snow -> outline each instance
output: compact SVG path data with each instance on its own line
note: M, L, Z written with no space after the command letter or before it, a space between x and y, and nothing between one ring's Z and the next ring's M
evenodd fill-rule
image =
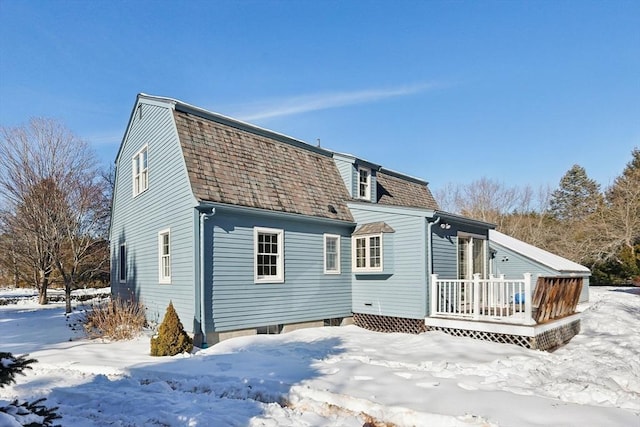
M25 295L0 308L0 350L29 355L39 361L13 384L0 389L0 400L32 400L46 396L46 406L59 406L60 424L66 426L356 426L361 427L368 418L401 426L640 426L640 288L591 287L591 302L580 307L583 311L582 332L565 346L552 353L529 350L511 345L491 343L432 332L417 335L376 333L353 326L304 329L281 335L258 335L231 339L193 353L161 358L149 356L150 331L131 341L113 342L86 339L76 323L80 308L67 319L62 302L43 307L36 304L35 298ZM11 297L15 292L0 290L0 299ZM0 417L0 425L12 425Z
M557 271L564 272L591 273L588 268L579 264L542 249L494 230L489 230L489 237L490 241L494 242L508 249L510 249L547 266Z

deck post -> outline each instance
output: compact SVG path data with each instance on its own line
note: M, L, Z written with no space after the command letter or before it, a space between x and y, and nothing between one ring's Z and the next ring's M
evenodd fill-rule
M435 315L437 311L438 289L437 282L438 278L438 274L431 274L430 277L430 314L431 316Z
M532 275L531 273L524 273L525 302L525 322L529 324L534 324L536 323L532 316L532 297L533 299L532 290L532 285L531 281Z
M480 317L480 274L476 272L473 276L473 318L477 321Z

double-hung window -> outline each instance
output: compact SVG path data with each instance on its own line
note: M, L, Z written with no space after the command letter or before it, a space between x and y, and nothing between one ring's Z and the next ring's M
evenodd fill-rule
M159 282L168 284L171 283L171 244L170 229L159 231L158 238L159 269Z
M284 282L284 231L280 229L276 229L256 227L254 229L254 279L255 283L279 283Z
M358 198L370 200L371 198L370 181L371 183L371 172L369 168L358 167Z
M383 269L382 234L375 234L377 235L357 236L352 237L353 257L353 266L354 272L371 272L382 271Z
M126 246L124 243L119 246L118 271L119 283L126 283L126 268L127 264L126 255Z
M338 235L324 234L324 274L340 274L340 236Z
M148 188L148 146L145 145L142 149L133 156L132 163L133 185L133 195L135 196L147 190Z

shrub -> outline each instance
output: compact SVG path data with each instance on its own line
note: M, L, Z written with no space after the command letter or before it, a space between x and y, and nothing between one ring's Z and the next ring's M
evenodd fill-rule
M108 302L99 305L95 305L87 314L84 327L90 337L102 337L114 340L125 340L130 339L138 335L146 324L145 313L145 309L143 305L133 300L126 300L116 297Z
M173 306L172 302L170 302L165 314L163 321L159 327L157 335L151 338L151 356L171 356L185 352L190 352L193 348L193 344L192 340L185 331Z

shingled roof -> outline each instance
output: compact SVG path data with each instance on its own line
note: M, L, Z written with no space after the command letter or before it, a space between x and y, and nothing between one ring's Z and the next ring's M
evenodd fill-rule
M379 204L388 205L420 208L438 210L438 205L433 196L426 183L406 177L401 177L394 173L381 170L377 172L377 195Z
M217 115L195 114L186 108L183 112L178 104L173 112L194 196L201 201L215 202L296 214L353 222L353 218L346 204L349 196L336 166L330 154L296 140L287 141L283 136L272 137L265 131L239 122L237 126L228 119L218 120Z

